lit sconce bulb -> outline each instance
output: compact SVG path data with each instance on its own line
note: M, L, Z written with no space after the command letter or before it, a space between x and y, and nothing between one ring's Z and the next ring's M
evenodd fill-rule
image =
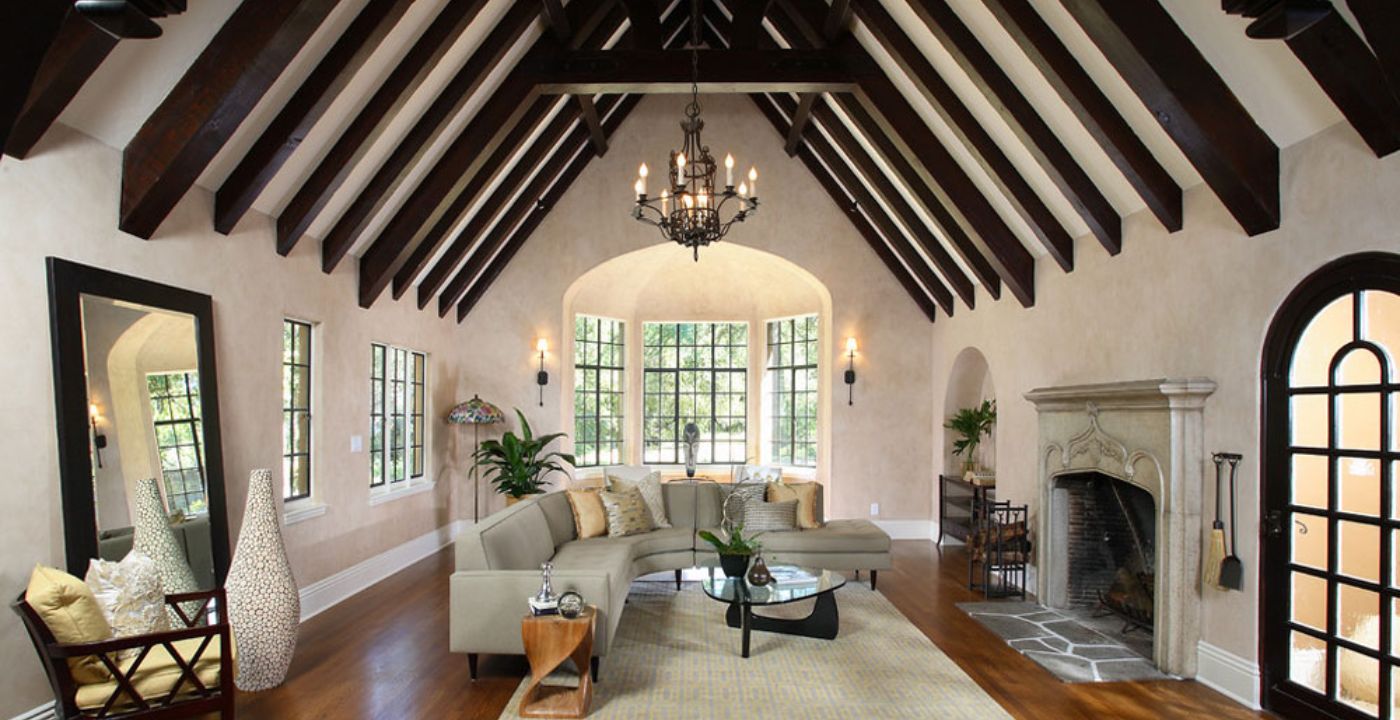
M855 353L858 349L857 340L853 337L848 337L846 341L846 349L848 353Z
M548 341L544 338L539 338L537 341L536 348L539 353L543 354L547 352L548 348Z
M90 418L93 420L97 420L100 416L100 413L98 407L95 403L91 403L89 407Z
M647 179L649 172L646 164L642 163L639 168L639 179L637 183L637 194L640 196L645 196L647 192Z
M731 154L726 154L725 160L724 162L726 170L726 187L733 187L733 174L734 160Z
M755 167L751 167L748 173L749 187L752 196L756 197L758 194L756 188L756 182L758 175Z

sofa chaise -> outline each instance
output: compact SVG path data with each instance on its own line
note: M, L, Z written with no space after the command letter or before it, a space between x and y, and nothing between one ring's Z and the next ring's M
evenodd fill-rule
M678 591L683 568L718 566L718 554L695 534L698 529L714 529L721 525L722 507L733 485L686 482L661 485L667 517L673 526L631 536L577 539L573 514L565 492L553 492L517 503L481 521L456 539L455 570L450 579L450 650L468 655L471 678L476 679L479 654L524 654L519 620L527 611L526 600L541 588L541 564L552 561L555 592L576 591L598 610L592 671L597 676L599 658L607 654L619 624L633 578L663 571L675 571ZM773 562L847 571L867 570L874 589L878 570L891 568L890 536L868 520L831 520L819 528L767 533L761 537L765 555ZM818 518L823 511L820 491L817 496Z

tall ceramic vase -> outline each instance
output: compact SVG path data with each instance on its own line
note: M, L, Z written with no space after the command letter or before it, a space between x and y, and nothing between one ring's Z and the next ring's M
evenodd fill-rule
M136 511L132 551L143 553L155 561L164 593L177 594L195 591L198 587L184 548L171 527L156 479L148 478L138 482L135 495ZM185 628L186 624L172 608L167 608L172 629ZM197 612L198 603L189 603L182 607L187 614Z
M267 470L256 470L251 474L246 509L236 548L226 581L229 620L237 650L235 684L242 691L259 691L276 687L284 681L295 649L300 612L299 594L285 552L272 474Z

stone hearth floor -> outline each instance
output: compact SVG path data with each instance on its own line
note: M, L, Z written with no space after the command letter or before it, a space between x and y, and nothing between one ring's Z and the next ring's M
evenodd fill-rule
M1103 629L1105 619L1095 619L1069 611L1052 610L1031 602L1009 601L961 603L957 607L1064 682L1111 682L1167 679L1140 650L1129 646L1110 628L1106 633ZM1145 646L1150 652L1150 638ZM1133 642L1140 649L1142 642ZM1136 633L1147 639L1146 633Z

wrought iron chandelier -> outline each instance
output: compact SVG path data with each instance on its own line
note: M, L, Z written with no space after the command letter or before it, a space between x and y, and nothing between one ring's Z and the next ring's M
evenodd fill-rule
M693 0L691 29L692 71L692 99L685 109L685 119L680 122L684 137L681 148L670 153L668 186L656 197L649 196L647 187L648 167L642 162L634 187L635 203L632 215L637 220L655 226L665 238L692 250L697 262L699 248L721 240L735 222L742 222L757 212L759 205L756 189L757 171L751 166L746 180L734 185L734 157L726 154L724 190L715 192L716 162L700 138L704 126L698 92L699 58L699 1ZM727 205L734 214L722 219Z

